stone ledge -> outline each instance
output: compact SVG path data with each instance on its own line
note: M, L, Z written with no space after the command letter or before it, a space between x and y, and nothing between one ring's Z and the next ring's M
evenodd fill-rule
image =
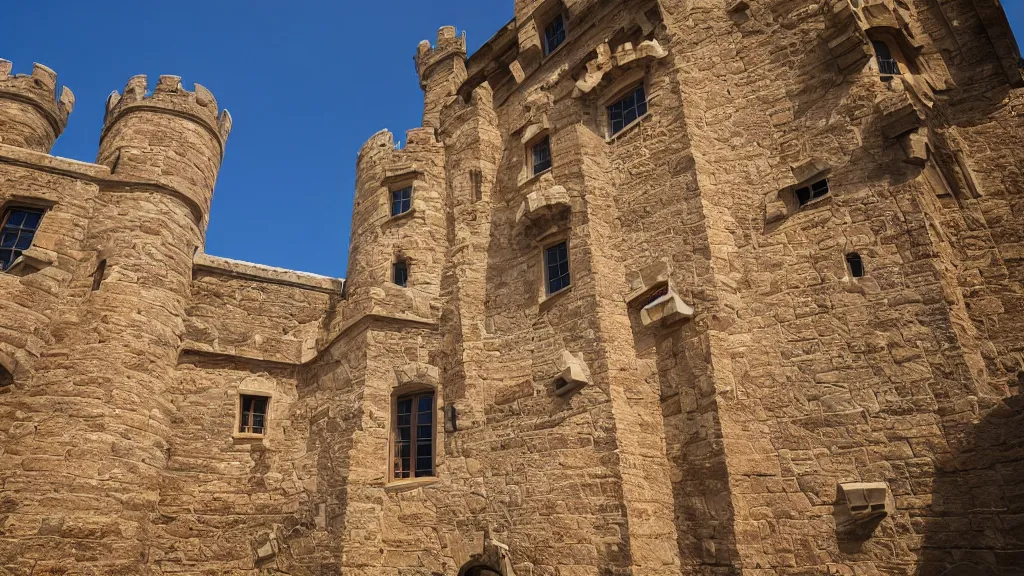
M199 253L194 257L193 269L231 277L275 284L340 295L344 287L344 279L333 278L324 276L251 263Z

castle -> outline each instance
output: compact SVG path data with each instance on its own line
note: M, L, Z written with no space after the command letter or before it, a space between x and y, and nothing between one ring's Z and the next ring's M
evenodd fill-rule
M184 89L179 77L136 78L110 97L95 164L50 156L75 102L44 65L21 77L0 63L0 575L585 576L1024 575L1024 94L1018 49L998 0L515 0L515 18L471 56L453 27L420 45L414 59L424 95L423 126L409 131L401 148L385 130L359 151L349 270L345 281L219 258L203 252L210 203L232 120L206 88Z

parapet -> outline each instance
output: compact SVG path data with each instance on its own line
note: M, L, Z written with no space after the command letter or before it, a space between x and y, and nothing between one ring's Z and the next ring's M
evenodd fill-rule
M148 93L148 81L146 75L138 75L130 78L122 94L115 92L110 95L107 100L103 131L104 136L119 119L129 113L138 110L145 110L153 112L167 111L172 114L186 117L201 124L217 136L222 145L227 141L233 123L230 114L227 110L220 111L216 100L211 92L200 84L194 84L194 92L183 89L180 76L161 75L156 86L152 93Z
M64 87L57 98L57 75L51 68L35 63L31 75L10 75L13 65L9 60L0 59L0 100L7 101L8 105L0 105L0 139L5 144L47 153L65 128L75 103L75 97L71 90Z
M451 57L465 58L467 54L465 32L459 37L454 26L447 26L439 29L436 43L433 47L427 39L420 42L415 60L416 66L421 82L421 86L424 86L428 73L433 66Z

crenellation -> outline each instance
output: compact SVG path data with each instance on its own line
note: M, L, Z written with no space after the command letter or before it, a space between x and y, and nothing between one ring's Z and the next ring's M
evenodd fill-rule
M1005 64L1018 52L995 0L831 0L815 3L784 0L516 0L515 18L467 60L465 37L449 26L418 46L415 61L424 99L423 124L407 131L400 146L386 129L371 136L358 152L347 279L336 279L210 256L202 248L231 117L203 85L187 92L178 76L135 77L109 98L96 165L50 156L59 100L52 70L11 78L9 62L0 60L0 206L42 215L28 245L0 275L0 571L107 574L238 573L485 576L919 574L1017 575L1022 541L1012 529L1022 488L1024 256L1021 90Z

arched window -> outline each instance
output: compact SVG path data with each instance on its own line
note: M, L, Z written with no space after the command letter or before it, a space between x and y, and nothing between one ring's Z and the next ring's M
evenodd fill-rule
M392 479L397 480L435 476L435 393L431 388L399 395L393 402Z
M900 68L888 45L884 41L878 40L873 40L872 42L876 56L876 61L880 74L884 76L897 75L901 74Z

